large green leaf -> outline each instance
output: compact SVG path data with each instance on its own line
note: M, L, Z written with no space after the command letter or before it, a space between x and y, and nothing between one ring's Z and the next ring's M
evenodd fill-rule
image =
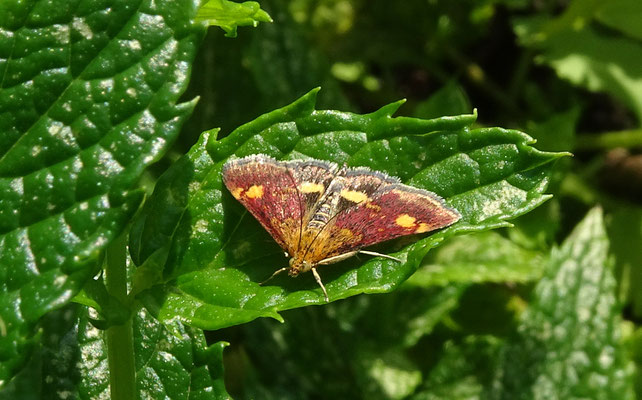
M616 285L608 252L609 243L606 235L601 209L593 209L558 250L554 251L546 276L537 285L531 305L522 318L518 339L505 348L503 367L499 376L497 398L508 399L580 398L587 399L633 399L630 367L621 344L620 309L615 296Z
M521 132L496 128L469 129L475 115L423 120L391 116L401 103L391 104L371 114L361 115L332 111L314 111L316 90L291 105L262 116L218 141L211 132L204 133L199 142L160 179L152 196L132 229L130 246L134 262L141 266L136 282L137 290L153 287L140 295L147 305L161 320L178 319L209 330L246 322L261 316L280 318L278 311L324 302L321 291L310 275L295 280L282 275L263 287L258 284L287 262L278 246L222 185L220 173L223 163L231 156L265 153L277 158L296 159L311 157L357 166L365 166L398 176L406 183L437 192L462 213L462 219L455 225L410 244L407 240L396 241L380 248L402 259L401 263L380 258L366 259L355 258L320 271L331 299L335 300L361 293L389 292L414 272L429 249L453 234L483 230L507 225L506 220L529 211L547 199L544 194L550 162L561 155L539 152L530 146L531 138Z
M196 3L186 0L95 1L91 0L7 0L0 4L0 174L0 362L0 382L5 381L27 356L34 324L45 313L67 302L97 270L100 251L120 233L139 205L142 194L132 188L145 168L162 156L195 103L177 103L189 76L190 64L203 32L202 26L192 25L190 19L196 12Z

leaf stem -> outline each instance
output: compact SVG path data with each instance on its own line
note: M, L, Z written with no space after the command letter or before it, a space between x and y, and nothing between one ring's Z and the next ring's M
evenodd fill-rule
M125 324L109 326L106 333L108 365L110 374L110 387L111 399L118 400L133 400L135 396L135 369L133 339L132 321L130 317ZM107 247L105 272L106 278L106 285L108 293L116 298L124 304L128 304L127 293L126 239L126 235L122 235Z

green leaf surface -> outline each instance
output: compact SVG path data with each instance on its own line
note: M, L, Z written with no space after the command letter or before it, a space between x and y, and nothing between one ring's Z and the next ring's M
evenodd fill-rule
M495 232L485 232L480 234L451 238L441 246L429 254L415 274L408 279L407 284L416 286L427 287L434 285L447 285L454 282L471 283L496 282L526 282L538 279L543 271L543 256L538 252L522 248Z
M259 22L273 22L268 13L261 9L259 3L254 1L248 1L241 3L237 3L227 0L209 0L199 9L195 19L197 21L205 21L207 24L221 27L226 33L226 37L237 37L237 26L258 26Z
M518 339L505 348L503 366L499 375L497 398L508 399L541 399L548 398L571 399L633 399L631 367L621 346L620 311L615 295L616 285L608 252L609 244L604 227L601 209L593 209L577 227L559 249L554 251L546 275L536 287L533 300L522 318Z
M162 156L195 103L176 103L186 85L192 59L203 32L202 27L192 25L189 18L196 12L192 1L129 1L35 0L19 2L12 0L0 4L0 200L0 376L0 382L6 381L27 356L35 323L41 316L67 302L97 270L99 255L108 243L119 234L140 204L142 193L132 188L145 168Z
M223 374L222 353L227 344L222 342L207 346L203 332L197 329L185 327L177 322L164 326L151 316L145 310L141 310L134 318L133 324L136 371L136 384L137 398L146 399L210 399L217 400L230 399L223 384ZM84 399L109 398L109 378L105 332L97 329L91 325L86 317L81 319L78 330L78 344L83 362L79 364L82 381L78 388L78 397Z
M529 211L547 199L544 194L550 162L562 155L539 152L530 146L531 138L521 132L496 128L469 129L475 115L423 120L390 116L402 103L394 103L370 114L362 115L333 111L314 111L316 90L290 105L262 116L218 141L207 131L198 143L160 179L153 194L133 228L129 241L132 258L146 277L150 271L162 271L163 281L140 295L147 306L162 320L180 319L188 324L208 329L216 329L249 321L262 315L280 319L278 311L324 302L320 289L310 275L295 280L282 275L263 287L258 284L287 262L278 246L222 185L220 168L230 156L264 153L280 159L318 158L355 166L365 166L400 177L406 183L438 193L463 215L457 224L417 241L399 240L377 248L402 259L402 263L380 258L355 258L322 270L321 274L332 301L357 294L388 292L412 274L429 249L453 234L483 230L507 225L506 220ZM157 282L139 278L139 286L144 289Z

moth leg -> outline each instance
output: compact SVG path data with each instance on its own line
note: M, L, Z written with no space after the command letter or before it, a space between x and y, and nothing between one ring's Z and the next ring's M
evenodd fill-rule
M341 254L324 259L318 262L317 265L326 265L335 263L351 257L357 254L360 251L354 251L342 254Z
M272 274L269 278L259 283L260 286L264 285L266 283L276 276L277 275L288 270L290 268L286 267L282 267L284 268L279 269Z
M317 271L316 268L313 268L311 269L316 281L319 285L324 293L325 301L329 303L329 298L326 289L321 280L320 276Z
M380 253L363 250L359 250L358 253L360 253L368 255L377 256L393 260L401 263L403 261L400 259L395 257Z

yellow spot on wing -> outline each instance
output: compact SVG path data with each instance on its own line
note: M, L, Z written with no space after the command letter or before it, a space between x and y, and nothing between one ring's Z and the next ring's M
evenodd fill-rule
M423 223L420 223L415 232L416 233L423 233L432 230L431 226L427 224L422 222Z
M370 209L372 209L376 211L380 211L381 209L382 208L378 205L368 202L365 206Z
M252 185L246 192L246 196L249 198L260 198L264 195L263 186L261 185Z
M359 191L353 191L345 189L341 190L340 195L347 200L352 202L359 203L363 202L367 200L368 200L368 196L364 193Z
M310 182L303 182L300 186L300 191L303 193L322 193L324 189L324 187L322 184Z
M398 225L404 228L411 228L415 226L415 224L416 218L413 217L407 214L401 214L401 215L397 217L395 221L397 225Z
M237 199L240 199L241 195L242 191L243 193L243 188L242 188L239 187L232 190L231 191L232 195Z
M348 229L344 228L343 227L340 231L340 233L341 235L346 237L347 238L352 238L354 235L352 231Z

